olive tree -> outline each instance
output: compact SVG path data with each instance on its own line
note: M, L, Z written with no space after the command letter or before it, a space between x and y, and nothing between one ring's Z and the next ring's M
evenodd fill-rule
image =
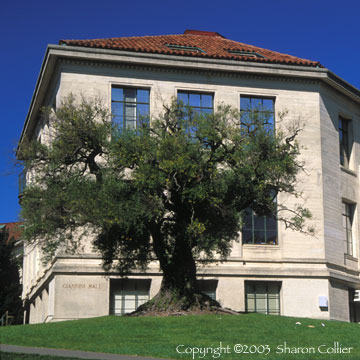
M286 215L278 213L285 208L276 202L277 194L284 193L298 197L297 176L304 166L299 159L300 147L296 140L302 126L293 123L289 126L277 127L276 132L266 125L266 117L270 115L263 111L248 112L246 118L238 111L226 105L220 106L215 113L202 117L174 100L158 118L139 122L136 130L118 128L111 123L109 114L99 102L79 101L71 96L51 115L52 137L45 145L34 142L21 144L22 159L33 180L25 189L22 200L22 215L25 220L25 236L30 242L40 238L43 251L51 257L64 243L76 248L83 236L92 234L94 248L102 254L104 268L125 276L135 269L145 270L151 261L157 261L163 275L160 292L141 309L188 309L194 306L202 307L217 304L197 289L196 276L198 266L214 261L223 260L229 255L233 242L239 238L244 210L250 207L259 215L274 214L288 227L298 231L311 232L305 221L312 216L307 209L300 205L288 210ZM279 120L287 114L280 114Z

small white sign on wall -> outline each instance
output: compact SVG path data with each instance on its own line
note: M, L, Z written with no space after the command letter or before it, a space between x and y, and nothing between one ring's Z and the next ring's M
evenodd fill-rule
M319 296L319 307L328 307L328 297L326 296Z

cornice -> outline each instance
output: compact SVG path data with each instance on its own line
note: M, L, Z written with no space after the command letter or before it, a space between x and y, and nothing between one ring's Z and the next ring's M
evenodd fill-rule
M121 63L92 60L78 60L63 58L58 58L59 65L66 65L87 66L93 68L108 68L115 69L138 70L149 71L163 73L168 73L188 75L200 75L216 77L222 77L255 80L262 80L284 82L290 82L312 84L319 84L320 80L315 78L297 77L293 78L288 76L273 75L267 74L261 74L241 72L233 70L197 69L193 68L171 67L164 67L157 65L123 63Z
M130 69L148 69L165 72L197 74L201 73L221 76L238 77L249 79L266 79L270 81L288 81L314 84L320 81L325 83L354 101L360 104L360 90L356 88L325 68L314 68L306 66L280 64L254 63L243 61L219 59L198 58L161 54L143 53L71 46L48 45L33 95L24 127L21 134L19 145L23 140L26 134L31 133L32 126L43 103L49 85L59 60L66 60L76 64L113 67L126 66Z

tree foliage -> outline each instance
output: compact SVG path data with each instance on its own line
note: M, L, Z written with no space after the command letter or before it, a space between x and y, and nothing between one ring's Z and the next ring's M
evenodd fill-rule
M99 102L77 101L71 95L54 114L47 112L53 135L46 144L35 143L21 144L21 155L31 180L24 192L22 200L22 215L25 220L25 237L30 241L41 239L43 251L51 257L59 247L75 248L79 246L82 235L92 235L94 247L102 253L105 269L115 268L120 274L125 275L135 269L146 269L150 261L157 260L163 273L161 292L170 291L177 296L187 298L190 304L192 294L196 293L196 271L199 264L227 257L241 230L243 211L251 205L257 214L276 214L289 228L306 232L305 220L311 216L307 209L299 205L289 210L275 200L279 192L296 196L300 195L296 187L297 176L303 165L298 159L300 148L296 138L301 129L298 124L274 131L264 125L264 112L254 111L250 120L242 121L240 112L222 104L213 115L199 116L175 101L166 107L162 116L139 125L137 131L119 129L111 125L110 116ZM281 215L279 210L288 210L287 216Z

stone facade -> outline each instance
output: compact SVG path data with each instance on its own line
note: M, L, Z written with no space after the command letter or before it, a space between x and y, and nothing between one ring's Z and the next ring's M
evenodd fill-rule
M44 138L49 130L46 125L38 122L38 111L42 105L60 104L62 99L70 93L91 98L100 97L111 109L111 91L114 86L150 89L150 112L152 117L162 111L162 105L170 102L179 90L212 94L215 108L222 102L240 108L240 96L250 96L274 99L275 112L288 111L287 120L301 119L307 123L299 138L302 149L301 156L307 171L299 176L299 191L303 191L307 206L312 213L317 235L309 236L287 230L278 223L278 241L276 245L254 244L242 244L241 236L234 244L232 253L226 262L198 268L199 281L203 281L205 291L209 292L225 307L240 311L250 310L251 306L279 309L280 315L328 319L360 321L354 314L358 303L352 301L353 290L360 289L359 264L359 210L359 186L360 92L325 69L279 64L255 64L230 60L190 59L185 56L134 53L51 45L47 51L23 133L27 133ZM24 248L23 297L28 305L27 321L34 323L102 316L138 305L145 299L154 295L160 287L161 277L156 263L151 264L146 273L134 273L126 281L111 273L103 273L100 256L93 252L89 243L81 254L75 255L58 254L50 264L42 265L39 247L32 245ZM339 131L339 116L350 122L351 147L348 167L340 166ZM353 211L352 225L353 253L347 255L342 219L342 202L347 202ZM290 206L296 205L296 199L283 199Z

